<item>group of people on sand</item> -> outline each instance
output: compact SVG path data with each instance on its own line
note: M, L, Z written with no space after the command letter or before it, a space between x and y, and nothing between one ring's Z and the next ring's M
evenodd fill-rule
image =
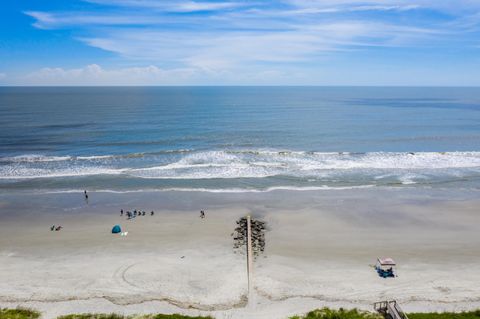
M120 211L120 216L122 217L125 215L128 219L132 219L137 217L138 216L146 216L147 214L145 211L137 210L123 212L125 211L122 208ZM84 190L84 195L86 203L88 204L88 200L89 198L88 194L86 190ZM200 218L203 219L206 217L205 212L206 211L202 210L200 212ZM53 225L51 230L57 230L55 231L61 230L62 226L58 226L61 228L57 229L55 227L55 225ZM150 213L150 216L154 216L154 212L153 209Z
M125 215L127 218L128 219L136 218L138 216L145 216L148 214L144 211L134 209L133 212L129 211L127 211L125 212L122 208L120 211L120 216L122 217ZM202 210L200 212L200 218L203 219L206 217L205 212L206 211ZM150 212L150 216L152 216L155 214L153 210Z
M126 215L128 220L136 217L139 216L146 216L146 212L144 211L136 210L136 208L133 212L129 211L124 212L124 211L122 208L120 211L120 216L122 216ZM154 215L154 211L153 210L150 212L150 216L152 216Z

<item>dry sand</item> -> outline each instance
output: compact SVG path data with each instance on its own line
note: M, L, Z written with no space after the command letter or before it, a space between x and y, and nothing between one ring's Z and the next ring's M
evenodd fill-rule
M5 195L0 198L0 307L26 306L39 309L47 319L62 314L83 312L156 313L210 314L218 318L283 318L323 306L372 309L372 302L388 299L397 299L406 311L431 311L475 309L480 307L480 203L475 194L448 196L442 191L392 190L385 189L311 192L286 191L262 194L156 193L137 193L123 194L91 193L89 206L82 202L81 194ZM268 222L266 253L255 261L255 297L247 303L246 263L244 254L234 253L231 234L235 226L235 220L249 213ZM372 267L378 256L391 256L398 262L398 278L380 279ZM127 209L137 208L156 211L156 215L127 220L119 216L120 207ZM111 226L119 223L128 233L127 237L111 234ZM49 231L50 224L63 225L64 229L58 232ZM199 209L207 209L207 219L199 219Z

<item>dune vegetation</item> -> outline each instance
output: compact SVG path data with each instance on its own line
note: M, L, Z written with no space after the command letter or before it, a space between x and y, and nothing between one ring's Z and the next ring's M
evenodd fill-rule
M371 312L360 311L356 309L350 310L341 309L337 310L327 309L329 308L324 308L311 311L305 315L292 317L289 319L379 319L384 318L379 314ZM440 313L407 313L409 319L480 319L480 309L475 311L454 313L450 312Z
M36 319L40 317L40 313L36 311L28 309L21 308L13 309L1 309L0 307L0 319Z
M303 316L294 316L289 319L383 319L383 317L379 314L371 312L361 311L356 309L348 310L340 308L339 310L334 310L327 308L320 309L314 310Z
M326 308L311 311L304 315L299 315L288 318L291 319L383 319L382 315L372 312L362 311L355 309L348 310L344 309L334 310ZM169 315L163 314L137 315L126 316L117 314L94 314L87 313L83 314L71 314L58 317L57 319L213 319L213 317L193 316L186 316L178 314L173 314ZM480 310L475 311L454 313L450 312L440 313L408 313L409 319L480 319ZM15 309L0 309L0 319L39 319L41 315L38 311L23 308Z
M213 319L212 317L186 316L178 314L164 315L166 314L139 315L126 316L122 315L114 314L94 314L87 313L83 314L74 314L66 315L58 317L58 319ZM36 319L40 318L41 314L37 311L21 308L15 309L0 309L0 319Z
M139 315L126 316L115 314L73 314L69 315L58 317L58 319L213 319L212 317L186 316L178 314L173 314L169 315L163 314Z
M479 310L467 312L451 313L453 312L437 313L409 313L408 315L409 319L480 319L480 308Z

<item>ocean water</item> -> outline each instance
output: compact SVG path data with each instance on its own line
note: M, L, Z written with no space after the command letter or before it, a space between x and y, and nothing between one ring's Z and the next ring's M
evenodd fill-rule
M277 189L294 189L301 190L367 187L461 187L478 189L480 185L480 88L436 88L234 87L194 87L10 88L0 88L0 188L4 191L75 191L84 189L117 191L160 190L199 190L217 192L267 191Z

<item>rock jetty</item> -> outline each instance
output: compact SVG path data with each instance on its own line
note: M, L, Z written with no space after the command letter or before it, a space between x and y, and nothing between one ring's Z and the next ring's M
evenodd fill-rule
M265 248L265 239L266 223L257 219L251 218L252 243L252 247L253 253L255 257L264 252ZM233 238L233 247L235 252L239 252L243 254L246 252L247 236L247 217L243 217L236 221L237 226L232 234Z

